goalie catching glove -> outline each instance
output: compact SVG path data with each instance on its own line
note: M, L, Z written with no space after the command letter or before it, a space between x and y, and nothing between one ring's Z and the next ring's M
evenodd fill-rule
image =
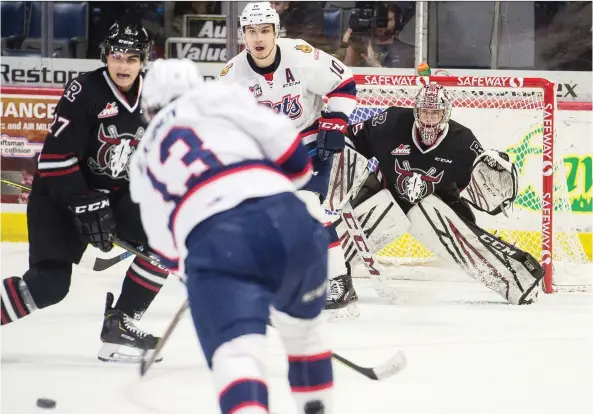
M317 155L320 159L325 160L329 157L344 150L345 144L345 135L348 125L348 118L345 114L338 112L322 112L319 121L319 131L317 137Z
M475 159L470 184L465 190L470 199L466 199L472 206L479 210L495 215L501 212L508 217L506 210L511 207L518 193L518 172L514 163L510 162L507 153L492 150L486 150Z
M115 220L111 211L109 198L104 194L91 194L68 208L74 215L75 223L80 234L86 241L104 252L108 252L113 248L110 238L112 231L115 227Z

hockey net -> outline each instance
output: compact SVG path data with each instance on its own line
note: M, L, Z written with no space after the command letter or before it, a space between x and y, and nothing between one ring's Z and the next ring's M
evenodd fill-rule
M358 105L351 117L351 123L363 121L391 106L412 107L419 87L430 81L446 87L453 99L452 118L471 129L484 147L506 151L519 170L519 193L508 219L502 215L494 216L477 212L477 221L480 226L538 258L546 271L544 282L545 291L549 293L561 286L587 287L591 285L589 278L591 261L582 243L568 193L563 157L563 148L555 133L555 84L542 78L487 77L432 77L377 75L355 75L358 92ZM439 265L437 258L409 234L405 234L392 242L378 254L381 264L396 263L401 268L418 265Z

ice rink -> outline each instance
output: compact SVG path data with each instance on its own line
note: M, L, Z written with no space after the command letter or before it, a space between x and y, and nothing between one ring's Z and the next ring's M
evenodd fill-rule
M495 294L472 282L428 282L392 281L407 303L402 305L381 304L368 280L356 279L355 284L360 297L360 319L327 325L327 337L332 349L361 365L374 365L387 359L399 349L406 353L409 365L403 372L385 381L373 382L335 363L335 414L433 414L440 413L463 414L585 414L593 412L593 295L589 293L562 293L541 296L537 304L525 307L507 305ZM217 401L189 314L185 316L164 350L162 363L155 365L145 378L140 379L137 365L104 364L95 357L100 345L99 336L106 292L113 291L117 298L127 263L101 273L75 268L69 295L63 302L1 329L1 414L140 414L218 413ZM286 381L287 366L285 355L275 334L271 330L268 370L272 414L294 414ZM162 333L185 296L182 284L171 277L139 325L157 335ZM2 277L21 275L27 268L27 244L2 244ZM34 404L40 396L58 401L56 409L44 411Z

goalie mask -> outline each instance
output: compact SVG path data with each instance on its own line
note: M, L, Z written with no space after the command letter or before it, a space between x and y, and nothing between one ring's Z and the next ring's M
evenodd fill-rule
M249 53L252 53L251 47L248 43L245 32L248 26L253 26L265 24L273 24L275 40L279 37L280 29L280 19L278 14L269 2L259 2L257 3L248 3L245 7L240 17L241 38L245 45L246 49Z
M414 115L415 121L415 125L422 143L427 146L431 146L436 142L438 138L447 133L448 125L451 114L452 100L448 92L442 86L435 84L429 84L421 89L417 94L415 98Z

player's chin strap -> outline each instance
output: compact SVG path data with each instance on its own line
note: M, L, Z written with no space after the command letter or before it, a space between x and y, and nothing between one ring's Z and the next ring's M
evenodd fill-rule
M470 182L465 191L470 198L463 198L475 208L493 215L501 213L508 217L507 210L511 208L518 193L518 172L515 164L509 161L509 156L505 153L490 149L486 150L475 159Z

